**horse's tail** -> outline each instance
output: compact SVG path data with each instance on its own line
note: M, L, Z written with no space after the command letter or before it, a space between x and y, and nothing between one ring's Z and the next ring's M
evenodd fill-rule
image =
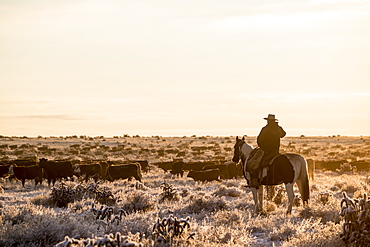
M308 170L307 162L301 155L300 159L301 163L301 167L300 180L299 178L301 185L301 197L304 203L308 203L308 200L310 197L309 181Z

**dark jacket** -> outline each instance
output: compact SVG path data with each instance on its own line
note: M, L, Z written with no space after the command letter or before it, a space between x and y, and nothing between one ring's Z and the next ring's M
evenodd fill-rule
M262 150L266 152L277 151L279 151L280 143L280 138L285 137L286 133L281 126L280 127L276 121L275 123L271 122L273 123L269 123L264 127L263 127L260 133L257 138L257 143Z

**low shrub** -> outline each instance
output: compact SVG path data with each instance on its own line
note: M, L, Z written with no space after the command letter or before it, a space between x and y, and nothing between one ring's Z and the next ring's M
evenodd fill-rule
M128 212L128 213L139 212L145 212L156 209L157 204L151 195L145 193L141 191L133 191L130 193L125 195L122 199L123 200L120 204L119 207Z
M212 218L213 218L215 225L219 225L228 226L234 227L239 225L243 223L244 215L238 210L226 211L228 210L220 210L214 214Z
M0 246L8 247L9 246L52 246L68 235L74 235L89 237L95 231L94 226L88 224L78 217L72 217L67 213L60 213L56 214L53 210L48 209L41 206L35 206L31 204L13 207L8 207L8 211L3 216L0 229Z
M350 163L345 163L341 164L339 169L336 170L337 173L341 175L344 174L352 174L357 172L357 168L352 166Z
M321 223L325 224L328 222L339 223L340 219L337 207L333 207L329 205L324 206L326 207L322 207L313 208L307 207L302 210L299 214L299 217L301 217L305 219L309 219L311 218L315 219L319 219Z
M189 198L189 202L186 207L185 207L179 211L181 211L186 214L191 214L195 213L199 214L201 212L215 212L220 210L227 209L228 207L226 203L223 199L219 198L216 198L212 196L207 195L201 196L203 195L194 195Z
M51 200L56 207L67 207L69 203L74 202L76 199L77 194L75 189L73 185L71 184L67 185L63 183L61 183L56 186L53 187L51 193Z
M222 185L218 187L218 188L214 193L213 191L213 195L218 196L225 196L236 197L240 197L242 193L241 191L234 187L227 188L225 185Z
M112 190L105 186L101 187L98 183L92 183L88 185L85 185L70 183L67 184L63 182L53 187L51 193L51 200L54 205L58 207L67 207L69 203L85 198L89 198L93 199L97 202L103 204L112 205L116 203L117 199L113 194Z

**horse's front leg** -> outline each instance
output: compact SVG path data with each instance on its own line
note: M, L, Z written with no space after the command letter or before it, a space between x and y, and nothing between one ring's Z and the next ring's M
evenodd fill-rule
M261 186L257 189L255 188L251 188L255 205L255 211L258 213L262 211L263 203L263 186Z
M253 197L255 208L255 210L258 214L259 210L259 204L257 190L256 188L252 187L251 189Z
M263 209L263 197L264 187L261 185L260 185L257 191L258 195L259 203L259 211L262 211Z
M291 183L287 183L289 184L285 184L285 187L287 192L289 203L288 207L287 214L291 214L294 198L294 194L293 185L295 184Z

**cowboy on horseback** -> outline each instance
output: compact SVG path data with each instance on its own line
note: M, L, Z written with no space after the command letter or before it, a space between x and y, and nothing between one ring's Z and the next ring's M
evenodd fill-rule
M283 138L286 134L286 133L282 127L278 125L278 119L276 119L274 114L269 114L267 118L263 118L268 121L267 122L267 126L263 127L259 134L257 138L257 143L260 148L264 151L264 155L261 162L261 167L268 165L269 161L274 157L279 154L280 142L280 138Z
M304 204L307 203L310 197L310 191L308 175L307 163L304 157L298 154L290 153L279 154L280 138L284 137L286 133L278 124L274 115L270 114L266 119L269 123L263 128L258 136L257 141L260 147L254 149L243 139L236 138L236 143L234 146L234 151L233 162L237 163L241 161L243 166L243 174L252 192L255 205L256 212L260 212L263 207L263 196L264 186L271 186L284 184L287 192L289 203L286 213L291 214L293 203L295 197L294 192L294 185L296 184L300 193ZM268 152L263 163L268 165L262 168L261 161L264 156L264 151ZM270 160L276 153L277 155Z
M254 150L251 154L248 160L248 167L250 171L251 176L251 180L249 186L252 187L258 188L260 184L262 168L268 166L270 161L279 154L280 142L280 138L285 137L286 133L281 126L278 125L278 121L273 114L269 114L267 118L263 118L268 121L266 126L262 128L257 138L257 143L259 147Z

